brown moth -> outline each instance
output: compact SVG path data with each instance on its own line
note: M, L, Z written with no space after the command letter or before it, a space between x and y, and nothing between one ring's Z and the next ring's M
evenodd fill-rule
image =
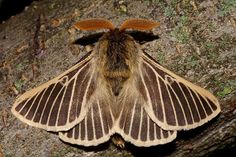
M155 27L159 26L159 23L142 19L131 19L124 22L119 29L114 27L112 23L103 19L92 19L76 22L75 27L82 30L87 30L108 29L109 31L104 33L97 43L92 52L86 55L75 65L60 75L46 83L27 92L20 96L15 102L12 108L12 113L22 121L32 126L38 127L50 131L59 132L59 137L65 142L86 146L94 146L106 142L114 135L120 135L114 137L112 141L123 148L124 144L123 139L135 145L144 147L168 143L175 139L178 130L187 130L195 128L207 122L216 116L221 110L218 100L208 91L198 86L191 83L163 67L147 54L143 52L140 45L131 36L126 33L126 29L145 30L150 30Z

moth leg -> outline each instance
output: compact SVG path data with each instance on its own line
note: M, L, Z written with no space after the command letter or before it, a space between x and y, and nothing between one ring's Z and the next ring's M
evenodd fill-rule
M124 149L125 145L125 141L124 140L120 135L116 134L114 134L111 138L112 141L114 145L122 149Z

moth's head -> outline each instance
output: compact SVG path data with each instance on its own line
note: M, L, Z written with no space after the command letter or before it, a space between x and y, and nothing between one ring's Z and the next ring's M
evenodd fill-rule
M123 40L124 37L128 37L127 36L125 33L127 29L130 29L140 31L150 30L154 28L154 27L158 27L160 24L160 23L149 20L143 19L130 19L123 22L119 28L116 28L110 21L103 19L87 19L89 20L84 20L79 22L74 25L75 28L82 30L91 31L91 30L108 29L109 31L103 35L103 39L105 38L109 40L110 41L116 41Z

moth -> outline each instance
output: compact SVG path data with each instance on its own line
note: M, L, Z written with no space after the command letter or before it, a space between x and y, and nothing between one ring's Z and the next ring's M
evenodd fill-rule
M103 33L93 50L85 55L77 64L55 78L25 93L17 98L12 108L12 113L22 121L32 126L44 129L48 131L59 132L59 138L69 143L85 146L93 146L98 145L107 141L112 137L113 142L122 147L125 141L129 142L136 146L145 147L167 143L175 140L178 130L187 130L195 128L207 122L219 114L221 110L218 100L208 91L198 86L191 83L163 67L150 56L143 51L139 43L135 41L133 37L128 34L126 30L129 29L144 31L150 30L160 25L160 23L144 19L131 19L127 20L117 29L110 21L103 19L89 19L75 23L75 27L81 30L92 30L105 29L109 31Z

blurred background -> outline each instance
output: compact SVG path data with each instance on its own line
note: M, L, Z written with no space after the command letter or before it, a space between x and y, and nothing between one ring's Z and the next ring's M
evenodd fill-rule
M1 23L9 18L14 15L17 15L15 14L22 12L25 7L26 6L30 4L33 0L0 0L0 23Z

